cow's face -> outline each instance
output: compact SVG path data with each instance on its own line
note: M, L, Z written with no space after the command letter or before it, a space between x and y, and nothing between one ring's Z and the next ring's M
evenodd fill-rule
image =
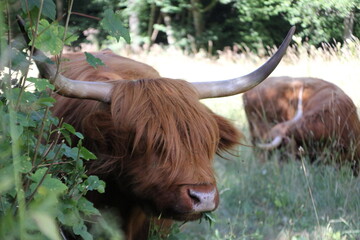
M180 220L191 220L198 219L203 213L216 209L219 199L214 172L212 166L212 159L217 152L227 149L238 143L240 134L228 121L212 112L202 104L199 101L196 93L188 83L178 80L159 79L155 80L139 80L120 85L114 90L111 107L112 118L116 140L114 139L107 141L117 143L112 147L117 149L121 161L114 161L113 169L120 169L119 180L119 186L126 187L130 194L147 213L158 216Z

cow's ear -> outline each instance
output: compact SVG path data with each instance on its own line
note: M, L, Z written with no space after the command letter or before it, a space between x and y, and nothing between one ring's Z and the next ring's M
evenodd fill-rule
M217 153L218 154L222 151L231 149L232 148L239 144L240 144L240 140L243 138L243 134L235 127L233 123L232 123L228 120L216 114L214 114L215 120L217 121L219 129L219 133L220 137Z

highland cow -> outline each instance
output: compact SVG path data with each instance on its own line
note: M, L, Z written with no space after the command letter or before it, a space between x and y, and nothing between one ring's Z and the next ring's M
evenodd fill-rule
M107 184L105 195L93 193L87 197L99 208L107 208L121 217L123 229L128 239L147 239L151 218L160 226L170 226L173 220L189 221L201 218L204 213L215 210L220 202L212 162L214 155L235 146L240 140L241 134L230 121L214 113L198 100L205 98L227 96L244 92L260 83L274 70L284 54L294 31L293 27L277 52L259 69L245 76L228 80L190 83L182 80L164 78L153 68L148 65L119 56L108 50L92 54L101 59L105 65L94 68L87 63L85 56L81 53L67 54L62 57L68 60L62 62L60 74L48 63L36 61L41 74L52 81L56 88L56 103L52 110L55 115L73 126L85 135L85 146L97 155L98 159L90 162L87 166L89 173L99 175ZM36 50L37 59L41 59L42 53Z
M250 129L252 143L261 149L260 152L269 151L283 147L288 147L282 154L297 153L300 146L310 157L312 161L316 161L323 160L330 157L335 157L335 161L342 163L349 162L356 172L358 168L360 159L360 124L356 107L351 99L336 85L321 79L311 78L271 77L258 86L247 92L243 96L245 110Z

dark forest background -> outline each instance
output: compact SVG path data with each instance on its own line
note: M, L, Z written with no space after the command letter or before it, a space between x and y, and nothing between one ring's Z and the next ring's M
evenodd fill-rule
M179 47L186 50L193 51L203 48L211 52L239 44L255 51L260 47L267 46L279 45L291 25L295 25L297 29L297 36L312 45L318 46L324 42L330 43L341 42L351 38L360 36L360 0L327 1L319 0L160 0L94 0L90 2L86 0L76 0L73 7L73 12L85 14L91 17L102 17L104 10L110 8L121 13L123 23L128 27L132 36L132 46L143 45L149 46L154 43ZM97 20L90 21L84 20L84 16L73 15L71 24L81 35L84 30L90 27L99 29L98 38L100 45L105 38L105 34ZM63 0L57 0L58 17L67 11L61 6L66 6ZM83 41L85 36L81 36L78 41Z

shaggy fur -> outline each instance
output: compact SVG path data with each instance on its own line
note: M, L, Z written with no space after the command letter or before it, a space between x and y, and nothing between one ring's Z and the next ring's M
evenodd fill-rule
M100 208L107 208L121 216L123 229L128 239L147 239L151 216L162 216L162 220L157 220L157 224L169 226L172 220L194 220L201 217L201 213L191 214L191 201L187 195L190 188L199 191L209 191L217 186L212 165L213 156L238 144L241 135L229 121L217 115L199 102L197 93L187 81L163 78L150 66L116 55L108 50L93 54L104 62L106 66L101 66L96 69L88 65L83 54L70 54L63 56L70 61L64 61L61 74L72 79L91 81L105 81L114 84L110 104L90 100L72 99L56 95L57 102L53 110L56 116L71 124L86 136L85 146L98 155L98 160L91 161L88 166L89 173L100 175L107 183L106 194L91 193L88 197ZM215 200L218 205L218 195Z
M334 156L338 154L337 161L342 162L346 161L350 162L356 172L358 168L360 159L360 124L357 112L356 107L352 101L340 88L333 84L320 79L312 78L300 78L279 77L266 79L261 85L249 91L243 95L244 105L250 128L251 135L253 143L260 142L266 142L275 137L277 131L283 127L281 124L285 121L290 120L294 115L297 109L299 88L303 87L303 117L294 125L287 129L285 136L289 139L293 139L295 144L293 150L297 152L298 147L301 146L312 156L313 160L319 160L324 153L324 149L331 149L330 155Z

